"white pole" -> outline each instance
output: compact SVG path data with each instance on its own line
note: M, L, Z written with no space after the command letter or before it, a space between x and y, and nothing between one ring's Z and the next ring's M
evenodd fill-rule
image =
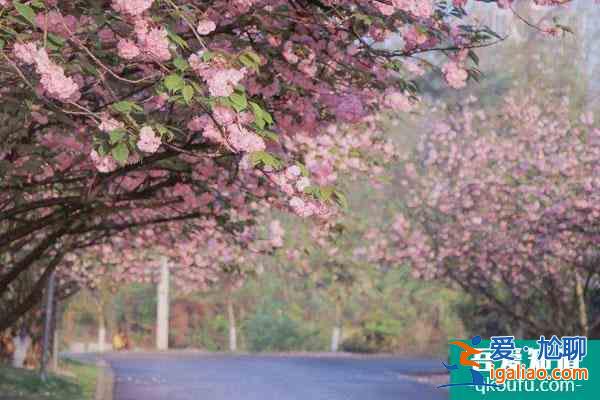
M341 299L338 297L335 302L335 326L333 327L331 341L331 352L336 352L338 351L341 338L342 328L342 312L343 312L342 308Z
M341 329L339 326L335 326L332 331L331 344L331 352L338 352L339 348L339 344L341 336Z
M106 328L103 315L100 315L99 321L98 338L98 352L102 353L106 351Z
M157 304L157 325L156 344L158 350L168 350L169 326L169 267L167 257L162 257L161 264L160 279L157 290L157 295L158 299Z
M235 314L233 301L231 292L228 292L227 307L229 327L229 349L232 353L237 351L237 335Z

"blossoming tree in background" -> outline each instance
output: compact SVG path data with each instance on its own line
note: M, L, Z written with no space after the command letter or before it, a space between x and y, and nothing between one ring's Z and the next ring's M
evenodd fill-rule
M11 324L39 302L45 282L68 253L90 246L114 243L121 233L176 221L207 219L221 226L232 225L251 210L272 207L288 209L300 215L326 220L345 199L334 187L339 161L337 146L359 146L349 152L360 166L364 144L372 143L372 130L342 130L344 124L374 125L373 115L385 106L407 110L417 95L415 80L425 68L442 74L452 87L461 88L470 76L476 76L474 47L490 44L496 39L488 28L468 23L463 7L467 1L400 0L280 1L242 0L229 1L127 0L99 1L13 1L1 0L0 5L0 96L2 100L0 136L0 295L11 301L9 289L25 271L35 271L37 278L28 295L1 318L0 329ZM387 38L402 35L403 46L390 51L380 46ZM419 56L435 51L444 57L439 66L423 62ZM563 1L535 0L544 6ZM511 2L502 0L497 5L506 6Z
M369 246L368 253L376 260L392 263L409 263L419 277L449 280L471 295L476 303L494 317L504 332L527 337L543 334L572 334L576 332L597 336L600 328L600 310L596 302L600 287L600 225L600 133L591 114L573 115L569 99L551 91L552 95L512 91L498 110L481 109L467 101L462 111L450 114L449 120L435 124L429 133L423 136L416 152L405 164L399 182L406 203L384 239Z

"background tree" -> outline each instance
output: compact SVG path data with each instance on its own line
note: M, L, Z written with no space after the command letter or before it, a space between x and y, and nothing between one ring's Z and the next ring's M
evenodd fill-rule
M555 332L597 335L599 314L595 304L599 287L598 197L599 185L600 130L595 127L592 115L571 114L569 99L558 94L541 97L536 93L526 94L519 91L507 97L498 111L481 110L468 101L447 120L433 124L429 134L424 135L413 157L406 161L399 183L406 193L406 205L389 230L394 238L393 246L372 246L371 254L395 262L409 262L420 277L448 279L471 295L502 322L500 328L505 332L515 332L530 336Z

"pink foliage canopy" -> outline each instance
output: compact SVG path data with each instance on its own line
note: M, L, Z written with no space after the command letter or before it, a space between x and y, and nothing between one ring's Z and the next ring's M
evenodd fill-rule
M456 113L448 120L433 124L430 132L422 138L415 156L406 160L399 182L406 204L385 235L380 231L373 231L368 235L373 244L365 250L371 259L393 263L409 263L416 275L427 278L448 278L471 294L488 301L501 313L514 313L512 317L526 320L531 333L548 331L549 325L566 331L589 328L578 326L579 304L575 293L579 284L582 291L598 287L600 253L600 130L590 114L572 116L570 100L553 92L544 96L519 91L507 97L498 110L483 110L467 101L461 113ZM590 327L600 326L598 319L590 322ZM553 311L543 320L543 309Z
M1 264L0 294L23 272L39 261L42 282L66 254L75 249L98 245L129 231L135 239L138 227L199 219L224 227L243 221L234 231L239 235L260 211L274 207L290 210L300 215L324 220L336 212L334 204L344 204L344 196L334 187L339 173L377 174L384 160L393 158L393 150L380 136L375 115L387 107L407 112L417 97L415 80L427 70L438 75L441 69L418 59L423 54L442 50L447 60L441 70L451 87L461 87L475 71L473 48L496 40L489 28L465 24L465 1L455 1L448 5L432 0L242 0L224 1L136 0L90 1L85 0L0 1L1 42L0 97L3 102L0 156L0 256L10 260ZM394 36L404 39L397 50L380 46ZM176 231L185 236L195 230L183 225ZM541 4L558 4L563 1L535 1Z

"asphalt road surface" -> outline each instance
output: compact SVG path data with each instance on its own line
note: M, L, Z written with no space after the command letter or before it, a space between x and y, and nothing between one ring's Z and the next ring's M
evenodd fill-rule
M419 383L405 376L418 372L440 372L441 364L435 360L423 360L390 358L314 357L290 356L253 356L197 354L116 354L104 358L112 365L116 375L115 400L320 400L439 400L448 398L448 392L426 383Z

